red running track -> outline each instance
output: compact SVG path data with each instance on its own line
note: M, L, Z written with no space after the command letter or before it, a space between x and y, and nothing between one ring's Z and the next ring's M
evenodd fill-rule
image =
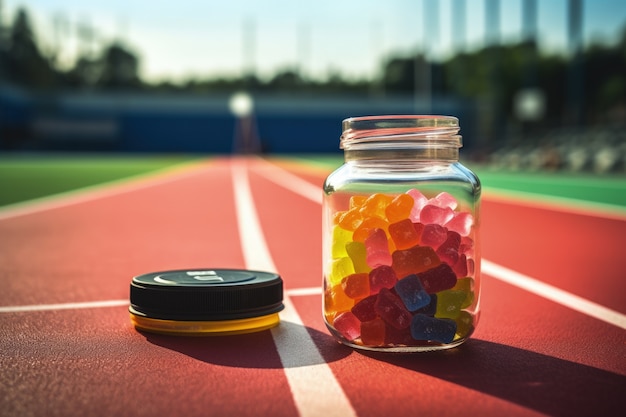
M576 310L483 273L481 321L472 339L459 348L446 352L411 355L379 355L362 353L334 343L321 319L321 265L320 206L314 194L326 174L298 164L278 161L215 159L189 170L156 177L64 205L0 211L0 408L2 416L197 416L288 416L305 415L412 416L417 415L462 416L600 415L621 410L626 389L626 334L624 327L625 262L620 238L626 234L626 220L578 215L510 201L483 199L483 258L615 311L619 321L601 320L585 313L586 303ZM185 338L140 333L131 326L126 307L131 276L158 270L206 267L250 268L251 264L241 239L255 238L255 230L245 230L240 240L233 175L244 172L262 233L270 258L267 264L274 265L285 281L288 307L279 328L254 334L227 337ZM308 187L291 182L293 175L310 183ZM285 181L277 185L276 168Z

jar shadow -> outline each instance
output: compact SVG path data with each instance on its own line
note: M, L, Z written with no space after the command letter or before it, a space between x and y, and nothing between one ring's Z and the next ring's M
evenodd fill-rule
M178 336L159 334L139 331L149 343L184 354L200 361L217 365L242 368L279 369L287 367L300 367L316 365L337 361L353 353L352 349L340 345L329 335L308 327L286 321L282 321L277 328L257 332L234 335L208 336ZM285 366L280 358L272 331L279 332L282 337L288 337L290 341L289 356ZM308 333L320 354L316 355L297 354L301 352L311 351L310 341L302 338L292 336L301 335L303 330Z
M444 380L524 406L549 415L609 415L622 408L626 376L582 364L510 346L478 339L470 339L461 346L449 350L419 354L383 354L375 352L358 351L364 356Z

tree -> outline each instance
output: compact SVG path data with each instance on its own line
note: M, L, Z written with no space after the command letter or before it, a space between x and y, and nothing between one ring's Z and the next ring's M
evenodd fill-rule
M7 76L9 80L26 87L37 88L46 88L54 85L56 81L56 74L49 62L42 54L39 49L33 32L31 28L30 20L27 13L23 8L18 11L9 36L9 47L7 53Z
M113 43L104 51L103 55L100 59L100 76L97 85L100 87L110 89L135 89L141 87L142 83L138 75L139 61L137 57L118 43Z

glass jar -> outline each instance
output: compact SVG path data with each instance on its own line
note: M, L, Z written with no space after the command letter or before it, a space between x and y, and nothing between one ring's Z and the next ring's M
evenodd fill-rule
M479 317L480 271L480 183L476 175L459 162L460 137L458 118L446 116L403 116L351 117L343 121L341 147L344 151L345 163L328 176L324 184L323 217L323 314L326 325L337 341L355 348L378 351L413 352L452 348L464 342L475 330Z

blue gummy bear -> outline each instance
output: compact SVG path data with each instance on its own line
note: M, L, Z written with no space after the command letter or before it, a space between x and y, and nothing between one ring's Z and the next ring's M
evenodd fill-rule
M455 321L450 319L440 319L420 314L416 314L413 318L410 326L411 336L417 340L425 340L438 342L446 344L452 342L456 333L457 325Z
M417 314L422 314L433 317L435 315L437 307L437 294L430 294L430 303L426 306L419 309L414 312Z
M397 294L400 297L408 311L414 312L429 305L431 301L431 297L425 290L420 280L417 275L413 274L403 278L396 283L394 287Z

